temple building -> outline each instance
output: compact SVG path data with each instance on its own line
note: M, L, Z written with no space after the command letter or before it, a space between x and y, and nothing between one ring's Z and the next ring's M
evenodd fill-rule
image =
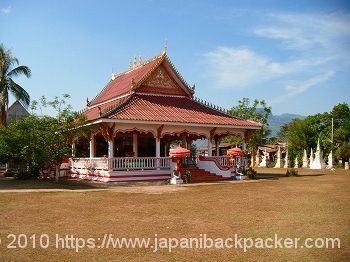
M82 166L82 159L76 160L74 171L81 176L84 172L91 176L102 177L102 181L122 181L156 179L165 179L171 175L171 171L169 153L170 145L176 140L180 141L182 147L189 149L192 142L198 139L208 139L208 155L212 157L212 140L217 147L222 138L229 135L241 136L243 143L243 149L254 131L261 128L261 124L256 122L232 116L224 109L206 102L195 97L195 86L189 86L169 59L165 48L161 53L144 62L139 58L131 62L128 70L119 74L112 74L111 80L91 101L87 101L87 106L83 112L93 133L90 140L76 144L77 157L85 156L85 170ZM236 100L232 93L232 101ZM86 159L90 159L88 165Z

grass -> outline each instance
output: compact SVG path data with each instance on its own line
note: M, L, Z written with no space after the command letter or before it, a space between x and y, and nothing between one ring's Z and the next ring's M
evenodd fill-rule
M308 170L298 169L299 177L284 177L287 169L257 168L259 179L250 181L234 181L227 183L197 184L180 186L162 185L158 183L138 183L127 186L109 185L62 180L57 184L50 181L0 179L0 218L2 224L0 228L0 261L73 261L77 260L88 261L244 261L348 261L350 257L350 170ZM328 248L252 248L245 251L241 248L219 249L214 248L174 249L170 252L166 249L159 249L156 253L151 249L140 248L132 249L115 249L81 248L78 253L74 248L56 248L56 237L94 238L97 244L101 243L104 234L111 234L115 237L134 237L157 238L203 238L204 234L209 238L234 238L236 233L239 238L274 238L275 234L280 238L300 238L300 243L308 238L339 238L342 246L334 249ZM21 242L26 235L28 242L26 248L9 249L7 246L12 238L6 238L11 233L17 236L22 235ZM39 248L39 239L42 234L46 234L50 241L48 248ZM36 237L36 248L32 248L30 238L34 233Z

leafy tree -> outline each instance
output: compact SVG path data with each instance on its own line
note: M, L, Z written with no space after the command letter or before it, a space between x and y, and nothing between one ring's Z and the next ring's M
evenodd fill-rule
M303 120L299 119L294 119L289 123L283 125L278 133L278 136L284 139L283 141L288 143L288 152L290 159L294 159L297 155L299 159L301 159L304 149L308 150L312 148L316 147L317 141L317 124L314 123L315 118L311 117L307 117L307 118Z
M318 114L309 116L302 120L296 119L287 124L283 125L278 133L278 137L283 141L288 142L288 148L291 158L302 156L304 149L309 150L312 148L316 149L318 138L325 158L329 152L334 151L339 159L346 159L347 155L347 147L350 140L350 109L347 103L344 103L334 106L331 112L318 113Z
M58 181L59 167L63 160L72 156L72 150L68 145L72 145L73 141L82 135L86 135L89 132L85 125L85 116L76 112L73 112L71 105L65 105L66 103L65 99L70 97L68 94L63 94L62 98L55 96L53 101L47 101L45 97L40 98L40 104L34 100L31 107L32 110L36 109L38 105L45 107L49 106L56 110L58 116L54 117L45 116L41 120L44 129L41 135L40 143L45 150L45 159L41 159L41 161L55 165L56 171L55 180Z
M19 65L18 59L12 55L11 49L5 50L4 44L0 44L0 127L6 126L7 111L8 107L9 99L9 91L19 101L24 105L28 106L30 102L30 97L28 93L19 85L13 80L13 78L24 74L28 79L31 75L31 71L28 67L23 65Z
M70 97L67 95L63 95L63 98L55 97L53 101L46 102L45 97L41 98L41 104L34 100L31 107L33 111L39 106L45 107L50 106L56 109L58 113L57 117L47 116L43 116L39 117L33 114L26 118L21 119L15 123L10 124L6 129L0 129L0 140L4 146L4 150L0 149L0 160L2 162L11 160L15 162L30 166L34 166L40 168L48 168L53 164L56 168L55 180L58 181L59 167L64 159L72 156L72 152L71 145L75 139L82 135L88 135L89 130L85 126L85 120L84 116L72 111L70 105L65 106L65 98Z
M345 143L350 142L350 109L348 104L344 103L337 105L333 107L331 114L333 118L334 131L333 138L334 145L339 146Z
M263 141L271 132L268 125L268 117L271 113L271 107L267 106L264 100L258 101L260 100L255 99L251 105L250 98L243 98L243 100L239 100L237 106L230 109L229 112L231 115L245 119L252 120L262 124L262 128L260 130L256 130L247 146L247 150L252 154L254 160L254 155L258 148L263 142ZM241 139L236 137L230 136L223 139L223 142L227 142L232 144L236 144L236 145L241 143Z
M350 143L345 143L343 144L338 148L337 153L337 158L342 160L343 164L345 162L349 162L350 160Z

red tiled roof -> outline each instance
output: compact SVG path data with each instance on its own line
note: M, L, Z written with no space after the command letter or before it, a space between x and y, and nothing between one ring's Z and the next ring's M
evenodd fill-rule
M232 116L199 103L187 97L173 96L160 96L140 94L133 94L129 99L125 100L108 113L102 114L101 118L121 120L146 121L159 122L173 122L199 124L228 125L250 127L261 127L261 125L255 122L246 120ZM86 113L88 120L92 120L100 118L99 109L97 108L87 109ZM102 111L103 111L114 103L111 103L107 105L103 105Z
M148 63L133 70L124 73L119 75L106 86L97 97L90 102L88 106L93 106L110 100L111 99L116 98L131 91L132 85L132 80L137 83L157 64L161 58L153 60Z
M185 82L167 57L164 51L153 58L148 60L140 65L136 65L136 68L134 68L118 75L116 75L114 79L110 81L107 85L87 106L91 107L102 104L118 98L123 95L127 94L132 91L138 88L157 67L165 60L165 63L183 84L185 89L189 88ZM192 92L190 89L186 91Z

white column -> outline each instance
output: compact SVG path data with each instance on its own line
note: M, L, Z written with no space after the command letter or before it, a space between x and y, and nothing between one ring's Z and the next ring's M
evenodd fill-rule
M208 156L212 156L212 144L210 139L208 139Z
M218 151L220 151L219 144L219 140L216 136L215 141L216 155L217 156L219 156L220 152Z
M157 170L160 170L160 139L156 138L156 155L157 161L156 159L157 163Z
M246 149L246 145L244 137L242 140L242 150L245 151Z
M96 157L95 156L95 136L93 135L91 135L90 144L90 158Z
M133 148L134 156L137 157L138 157L138 133L133 133Z
M108 158L113 158L114 156L114 144L112 140L109 140L108 143Z
M71 151L72 157L75 157L75 149L76 145L74 141L71 146Z

